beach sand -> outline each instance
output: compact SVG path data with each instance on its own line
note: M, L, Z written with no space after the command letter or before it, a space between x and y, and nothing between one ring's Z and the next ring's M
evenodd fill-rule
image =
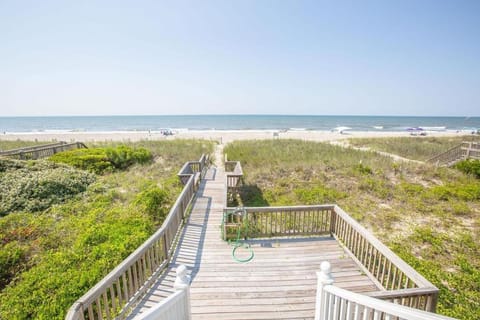
M40 132L16 133L6 133L0 135L0 140L33 140L49 142L52 141L60 141L73 142L77 141L86 142L123 141L156 140L185 139L200 139L213 140L222 143L226 143L237 140L284 139L296 139L312 141L333 141L351 138L392 137L410 137L410 132L380 132L366 131L362 132L352 131L348 131L344 133L325 131L285 131L263 130L251 130L217 131L213 130L203 131L192 131L177 132L170 136L165 136L159 132L138 131L118 132L72 132L62 133ZM427 132L427 137L460 136L468 134L463 132L441 131L443 132Z

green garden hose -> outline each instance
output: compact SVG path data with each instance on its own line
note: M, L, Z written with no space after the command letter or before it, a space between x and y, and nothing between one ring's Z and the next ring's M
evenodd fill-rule
M246 243L240 241L241 233L241 225L237 229L237 236L235 241L228 240L228 243L233 246L232 253L232 258L237 262L241 263L245 263L251 261L254 257L254 253L253 248L251 248L250 244ZM249 253L248 257L244 258L240 258L236 256L237 248L242 248L246 249ZM243 217L245 215L245 211L242 209L238 209L231 213L227 213L224 218L224 222L228 220L228 215L239 215ZM245 220L244 228L247 235L248 233L248 220ZM243 218L242 221L243 223Z

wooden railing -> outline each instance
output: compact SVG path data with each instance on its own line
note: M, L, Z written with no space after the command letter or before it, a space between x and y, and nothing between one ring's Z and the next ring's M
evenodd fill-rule
M200 179L200 172L191 173L183 189L159 230L122 262L102 280L71 306L65 320L90 319L114 319L118 316L124 316L138 301L168 265L170 257L173 252L178 234L181 229L183 220L187 214L187 210L197 190Z
M480 142L463 142L462 145L462 149L464 150L465 154L465 158L467 158L480 159Z
M185 185L188 181L191 175L196 173L198 172L200 173L200 177L203 178L205 174L208 164L209 159L208 155L204 154L203 154L198 161L190 161L185 163L180 170L177 175L183 184Z
M387 319L391 320L396 319L419 320L454 320L451 318L401 305L391 303L339 288L333 285L334 281L331 275L331 267L329 263L325 261L321 265L321 270L317 274L318 281L317 286L317 290L315 316L315 320L321 320L325 319L340 320Z
M314 206L271 207L225 208L223 230L224 240L230 239L230 235L236 236L236 229L240 223L243 230L243 235L248 238L288 236L298 236L330 234L330 223L332 212L332 205L316 205ZM243 218L236 215L228 214L234 211L239 211L243 211Z
M225 161L225 168L227 189L234 188L238 187L240 185L242 177L243 177L243 172L240 161Z
M10 157L11 158L23 160L33 160L42 158L49 157L59 152L80 148L88 148L85 144L81 142L68 143L63 141L61 142L55 143L37 146L29 147L22 148L10 150L0 152L0 156Z
M438 289L405 262L340 208L338 206L334 206L330 228L333 236L342 243L345 249L358 264L363 267L364 271L369 274L376 284L381 290L372 294L375 297L424 310L433 312L436 310L436 306L438 295Z
M242 228L242 236L247 238L316 235L329 234L337 239L343 246L345 250L380 289L376 292L371 292L371 296L428 311L434 312L436 308L438 289L418 273L339 207L335 205L316 205L314 206L266 207L225 208L224 215L223 234L225 240L235 234L236 228ZM228 213L234 210L243 212L234 215Z
M469 142L465 141L460 144L446 151L427 160L427 162L432 163L438 166L447 165L451 165L458 161L469 158L480 159L480 142Z

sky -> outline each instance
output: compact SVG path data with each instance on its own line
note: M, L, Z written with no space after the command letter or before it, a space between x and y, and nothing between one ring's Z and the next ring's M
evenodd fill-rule
M394 115L441 116L480 116L480 1L447 0L311 1L262 0L220 1L8 1L0 0L0 116L219 114Z

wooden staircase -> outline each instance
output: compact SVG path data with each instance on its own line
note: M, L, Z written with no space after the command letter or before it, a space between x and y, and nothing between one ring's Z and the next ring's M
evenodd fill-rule
M465 141L460 144L446 151L427 160L428 163L434 164L438 166L451 166L460 161L471 158L474 159L480 159L480 142L467 142Z

